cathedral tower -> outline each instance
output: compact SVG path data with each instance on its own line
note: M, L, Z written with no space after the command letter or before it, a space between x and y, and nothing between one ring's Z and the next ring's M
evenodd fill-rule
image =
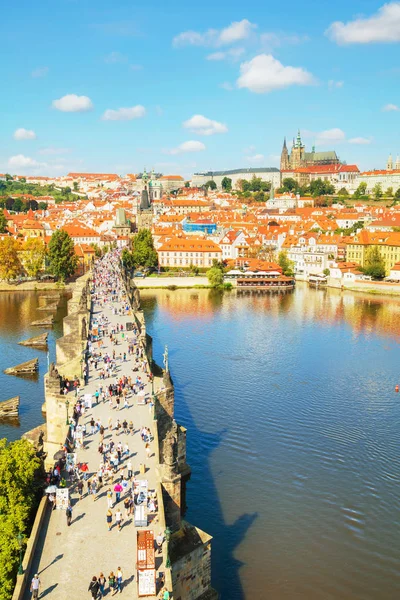
M387 171L393 170L393 164L392 155L390 154L387 161L386 170L389 170Z
M289 158L289 154L287 148L286 142L286 138L285 136L281 154L280 165L280 171L287 170L290 168Z

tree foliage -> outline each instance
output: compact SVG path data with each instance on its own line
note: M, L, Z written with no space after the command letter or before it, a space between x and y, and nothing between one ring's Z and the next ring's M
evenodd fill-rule
M208 191L208 189L212 190L216 190L217 188L217 186L214 180L210 180L206 182L205 187Z
M0 600L10 600L14 586L19 560L19 548L17 535L21 534L27 539L34 513L38 500L38 493L41 482L41 461L36 457L33 447L28 441L23 439L10 443L5 439L0 439L0 518L1 522L0 533Z
M54 276L63 281L67 278L73 275L77 267L78 262L78 258L75 253L74 248L74 242L66 231L61 229L54 232L50 240L48 254L50 269Z
M225 176L222 180L221 185L222 189L227 192L231 191L232 189L232 179Z
M46 251L44 243L41 238L35 237L37 238L29 238L25 245L25 255L24 266L26 271L29 276L33 277L37 277L39 273L43 268Z
M0 240L0 279L9 281L14 279L22 272L22 267L18 255L18 242L10 236Z
M377 183L376 183L372 190L372 193L375 200L379 200L383 195L382 188L381 184Z
M376 278L384 278L386 273L385 268L385 263L377 245L367 250L363 272L367 275Z
M223 284L224 277L223 272L218 266L215 265L209 269L206 274L209 282L212 287L214 288L221 287Z
M294 275L293 268L293 261L289 260L287 253L288 252L281 250L283 251L279 252L278 259L278 263L282 269L284 275L288 276L292 276Z
M0 233L6 233L7 229L7 220L4 214L3 210L1 210L0 213Z
M284 191L291 192L297 190L298 186L297 181L293 178L289 177L282 180L282 187Z
M353 195L355 199L358 199L366 195L367 185L367 183L365 182L361 182L356 190Z
M133 251L131 252L125 248L122 253L122 260L124 265L129 269L135 269L139 267L144 268L153 268L158 266L158 256L154 246L153 238L150 230L146 229L143 229L138 232L133 241Z
M335 188L330 182L324 181L320 178L318 178L310 183L309 190L312 196L315 197L325 195L330 195L335 193Z

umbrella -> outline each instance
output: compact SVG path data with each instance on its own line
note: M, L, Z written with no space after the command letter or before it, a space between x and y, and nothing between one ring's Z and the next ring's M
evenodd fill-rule
M56 493L57 489L58 489L57 486L53 485L49 485L45 490L46 495L47 494L51 494Z
M63 450L60 450L56 452L53 457L54 460L60 460L64 458L65 454Z

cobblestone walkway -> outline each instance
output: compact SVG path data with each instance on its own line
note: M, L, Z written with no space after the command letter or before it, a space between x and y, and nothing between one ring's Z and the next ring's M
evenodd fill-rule
M113 526L110 532L106 522L107 503L106 492L109 486L103 484L96 497L86 495L81 501L74 485L70 488L73 511L71 527L67 526L65 511L54 510L42 529L28 583L35 572L39 573L41 584L41 598L47 597L51 600L80 600L91 598L88 588L92 576L103 572L105 576L121 567L124 575L124 582L121 595L131 599L138 598L135 566L137 549L136 536L138 529L134 525L133 516L126 520L122 494L120 505L124 519L121 531L115 526L115 505L113 509ZM149 427L152 433L155 426L152 409L147 405L137 405L138 396L129 391L128 398L129 408L123 408L123 399L120 410L110 408L108 400L96 404L80 418L80 423L86 423L85 449L77 449L77 462L88 462L89 474L97 471L103 459L98 452L100 433L90 434L90 423L91 417L100 418L105 428L105 442L112 438L116 444L120 441L129 445L129 455L137 480L148 480L149 491L155 489L157 460L154 454L155 444L151 442L150 458L146 457L145 445L140 436L141 426ZM133 320L132 316L112 315L112 306L119 308L123 304L116 302L103 306L96 305L92 319L98 319L102 314L108 317L110 325L124 324L124 340L121 333L117 334L118 346L112 346L108 337L102 338L101 353L116 351L117 356L126 352L126 361L118 361L117 376L126 375L134 378L139 374L145 384L145 393L151 395L151 385L140 367L140 372L132 372L134 357L128 355L128 335L132 340L133 334L125 330L126 323ZM88 384L81 390L81 394L94 394L102 382L104 387L115 381L115 375L100 383L99 372L92 368L89 372ZM121 422L133 420L135 434L129 435L109 430L108 423L111 416L113 425L118 417ZM155 538L160 531L157 514L146 529L152 529ZM144 475L139 473L140 463L146 464L147 471ZM161 556L156 558L156 568L162 571ZM117 478L128 461L128 457L124 457ZM72 392L68 396L71 407L75 402L74 396ZM110 597L112 593L106 588L106 595ZM31 598L28 590L24 599Z

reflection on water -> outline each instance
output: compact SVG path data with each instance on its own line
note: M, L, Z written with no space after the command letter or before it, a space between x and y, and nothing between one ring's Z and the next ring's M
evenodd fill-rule
M400 300L329 290L311 290L301 284L293 294L236 297L236 293L220 294L207 290L143 291L141 295L150 334L154 337L155 358L160 364L163 344L169 344L170 365L176 388L176 418L188 427L188 454L193 473L188 489L188 519L214 536L213 557L214 583L224 599L390 600L400 593L400 547L399 500L400 460L398 452L398 432L400 416L400 395L394 394L394 385L400 381L398 347Z
M47 352L33 348L20 346L18 342L37 335L47 331L49 335L48 343L50 361L55 359L55 341L62 333L62 320L66 313L67 298L62 296L55 318L56 322L53 329L45 329L29 326L32 321L44 318L48 313L37 309L53 300L43 299L41 294L33 292L0 292L0 401L20 394L20 421L0 421L0 437L6 437L11 440L19 438L21 434L43 423L41 408L44 401L43 374L47 371ZM3 374L3 370L9 367L31 359L39 357L39 377L16 377Z

